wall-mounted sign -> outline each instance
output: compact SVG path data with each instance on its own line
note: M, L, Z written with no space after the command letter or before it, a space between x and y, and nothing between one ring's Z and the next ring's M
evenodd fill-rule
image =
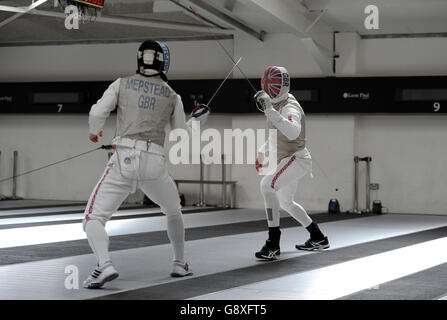
M342 96L345 99L356 99L369 100L370 98L370 93L368 92L344 92Z
M13 99L13 97L11 96L0 96L0 103L12 103Z

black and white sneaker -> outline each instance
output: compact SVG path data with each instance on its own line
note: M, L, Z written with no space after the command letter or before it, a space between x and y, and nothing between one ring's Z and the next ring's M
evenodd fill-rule
M314 241L310 239L306 241L303 245L295 245L296 249L301 250L312 251L314 250L327 249L330 247L329 242L327 237L324 237L322 240L318 241Z
M265 245L261 248L261 250L255 253L256 258L263 260L269 260L269 261L273 260L277 260L279 259L280 251L279 243L274 243L270 240L266 240L266 241Z
M108 261L101 267L97 266L90 276L85 280L83 284L84 288L93 289L98 289L102 287L105 283L116 279L119 275L112 263Z

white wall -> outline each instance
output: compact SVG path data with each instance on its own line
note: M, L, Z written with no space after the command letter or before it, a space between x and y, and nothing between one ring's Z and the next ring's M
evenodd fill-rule
M447 202L444 192L447 188L447 172L446 168L447 148L447 116L425 116L398 115L394 116L357 116L356 121L355 153L361 156L372 156L371 182L376 182L380 184L379 190L373 195L379 200L392 212L447 214L445 209ZM363 176L364 166L362 165L361 175ZM364 207L363 198L359 204Z
M260 78L267 66L272 65L286 66L292 77L311 77L322 76L323 74L317 63L306 49L301 40L297 37L291 34L271 34L267 35L264 42L259 41L243 34L235 36L235 56L244 58L240 64L241 68L248 77L253 77ZM236 70L235 77L240 78L244 77Z
M358 75L384 76L391 76L395 75L404 76L433 75L447 75L447 38L443 38L415 38L393 39L375 39L363 40L359 42L358 53Z
M446 187L446 170L442 167L446 154L446 117L427 116L323 115L307 115L308 145L314 157L314 178L304 177L295 197L311 210L324 210L330 198L339 198L344 209L352 208L353 155L369 155L373 157L372 170L372 182L380 183L380 190L373 195L393 212L410 212L446 214L447 198L442 194ZM135 68L135 50L139 44L115 44L75 46L0 48L0 81L58 81L81 80L111 80L124 74L133 73ZM12 150L19 150L19 171L31 169L90 149L92 145L87 139L87 115L76 116L52 115L0 115L0 177L10 176L12 168ZM406 39L358 40L356 63L357 75L431 75L447 73L447 38L435 39ZM74 161L20 178L17 195L29 198L43 198L85 200L102 172L106 159L106 152L99 151ZM293 77L322 76L318 66L296 37L291 35L269 35L265 44L241 35L232 40L222 41L236 58L243 57L241 67L249 77L259 77L266 65L277 64L287 66ZM171 79L222 78L231 68L232 64L215 41L200 42L168 42L172 55L172 63L169 75ZM228 179L238 180L237 204L242 207L262 208L262 200L258 186L260 178L251 166L228 166ZM220 132L226 128L264 128L266 122L261 115L211 115L207 127L216 127ZM175 178L199 178L199 165L185 166L169 166ZM220 186L205 187L208 203L220 204ZM198 200L198 186L179 186L191 204ZM217 165L205 169L205 179L220 179L221 167ZM114 117L107 122L105 142L113 136ZM0 193L10 195L11 183L1 183ZM93 56L92 63L82 63L81 55ZM238 71L233 77L243 77ZM361 198L360 207L364 206Z
M88 132L87 115L77 116L49 115L1 115L0 120L0 149L2 153L0 161L0 177L8 177L12 175L13 150L18 150L18 173L28 171L71 156L93 149L98 146L88 141ZM18 178L17 189L17 196L34 199L86 200L103 171L107 155L106 151L96 151L83 157L40 171ZM105 130L105 140L110 141L113 134L114 118L109 118ZM11 196L12 186L12 181L0 183L0 193Z
M125 43L123 44L101 44L56 46L0 47L0 82L72 81L110 81L122 76L135 73L136 67L136 53L140 43ZM169 79L223 78L232 67L232 61L228 59L221 47L214 41L189 41L181 42L175 41L168 43L171 55L171 62L169 74ZM220 40L229 52L233 53L233 40Z
M346 209L351 208L351 203L353 171L352 162L353 155L354 125L353 116L307 116L306 129L307 145L314 159L313 168L313 179L308 174L298 186L296 197L304 206L313 210L326 210L329 198L338 198L342 206ZM264 202L259 190L259 183L263 177L256 173L253 165L238 165L233 167L233 179L238 180L237 191L237 202L240 207L258 207ZM234 117L233 122L233 129L238 128L243 130L247 128L256 128L261 129L265 128L265 117L261 114L257 116L245 117ZM339 189L338 193L335 189Z
M95 81L112 80L121 76L134 73L136 69L136 51L140 43L125 43L123 44L100 44L56 46L0 47L0 82L78 81ZM321 75L320 69L297 37L289 34L269 35L264 43L244 35L237 35L234 40L219 40L230 54L234 54L234 60L243 57L239 65L248 77L260 77L267 65L286 65L292 76L316 76ZM171 55L171 63L168 75L170 79L211 79L222 78L231 70L233 63L216 41L173 41L167 42ZM233 75L237 78L243 78L242 74L237 69Z

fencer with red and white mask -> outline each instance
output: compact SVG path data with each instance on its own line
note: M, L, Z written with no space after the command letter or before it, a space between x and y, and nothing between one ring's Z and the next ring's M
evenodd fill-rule
M184 243L185 233L178 190L175 183L168 172L164 149L165 134L168 129L182 128L189 131L193 128L192 121L205 122L210 110L206 107L197 108L189 121L185 122L184 110L181 98L167 83L167 73L170 59L168 47L162 42L147 40L140 45L137 54L137 73L114 81L91 109L89 115L90 140L96 143L101 136L106 119L117 105L116 137L111 141L115 150L106 167L103 174L94 188L87 204L83 226L93 252L97 259L97 266L84 283L85 288L100 288L107 282L119 277L109 255L109 239L104 226L129 194L139 189L161 208L167 219L167 233L173 249L173 260L171 276L180 277L191 275L192 271L184 257Z
M299 181L312 170L312 159L306 145L305 115L303 109L293 95L289 93L290 89L290 75L284 67L276 66L268 66L261 79L262 90L257 92L254 97L259 109L264 112L267 119L269 129L277 129L277 139L273 142L271 136L258 151L256 166L258 173L262 170L266 152L276 152L277 166L273 171L267 173L261 181L260 188L263 195L269 230L266 242L255 255L259 260L276 260L280 254L280 208L284 210L309 231L310 237L304 244L296 245L297 250L313 250L329 248L329 242L327 238L321 231L316 223L312 221L305 209L293 199L295 195Z

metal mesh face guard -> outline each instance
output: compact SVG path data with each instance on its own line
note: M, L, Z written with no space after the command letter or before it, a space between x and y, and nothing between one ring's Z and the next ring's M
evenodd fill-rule
M167 81L166 75L169 68L170 59L168 47L164 44L160 42L151 40L147 40L141 44L137 53L137 73L141 74L144 76L153 76L160 75L163 80ZM153 71L152 73L146 72L146 70L152 70L156 72L154 75Z
M163 61L163 54L160 52L155 51L155 50L150 49L148 50L144 50L142 54L143 54L142 59L143 57L143 63L146 65L153 65L153 64L155 60Z

